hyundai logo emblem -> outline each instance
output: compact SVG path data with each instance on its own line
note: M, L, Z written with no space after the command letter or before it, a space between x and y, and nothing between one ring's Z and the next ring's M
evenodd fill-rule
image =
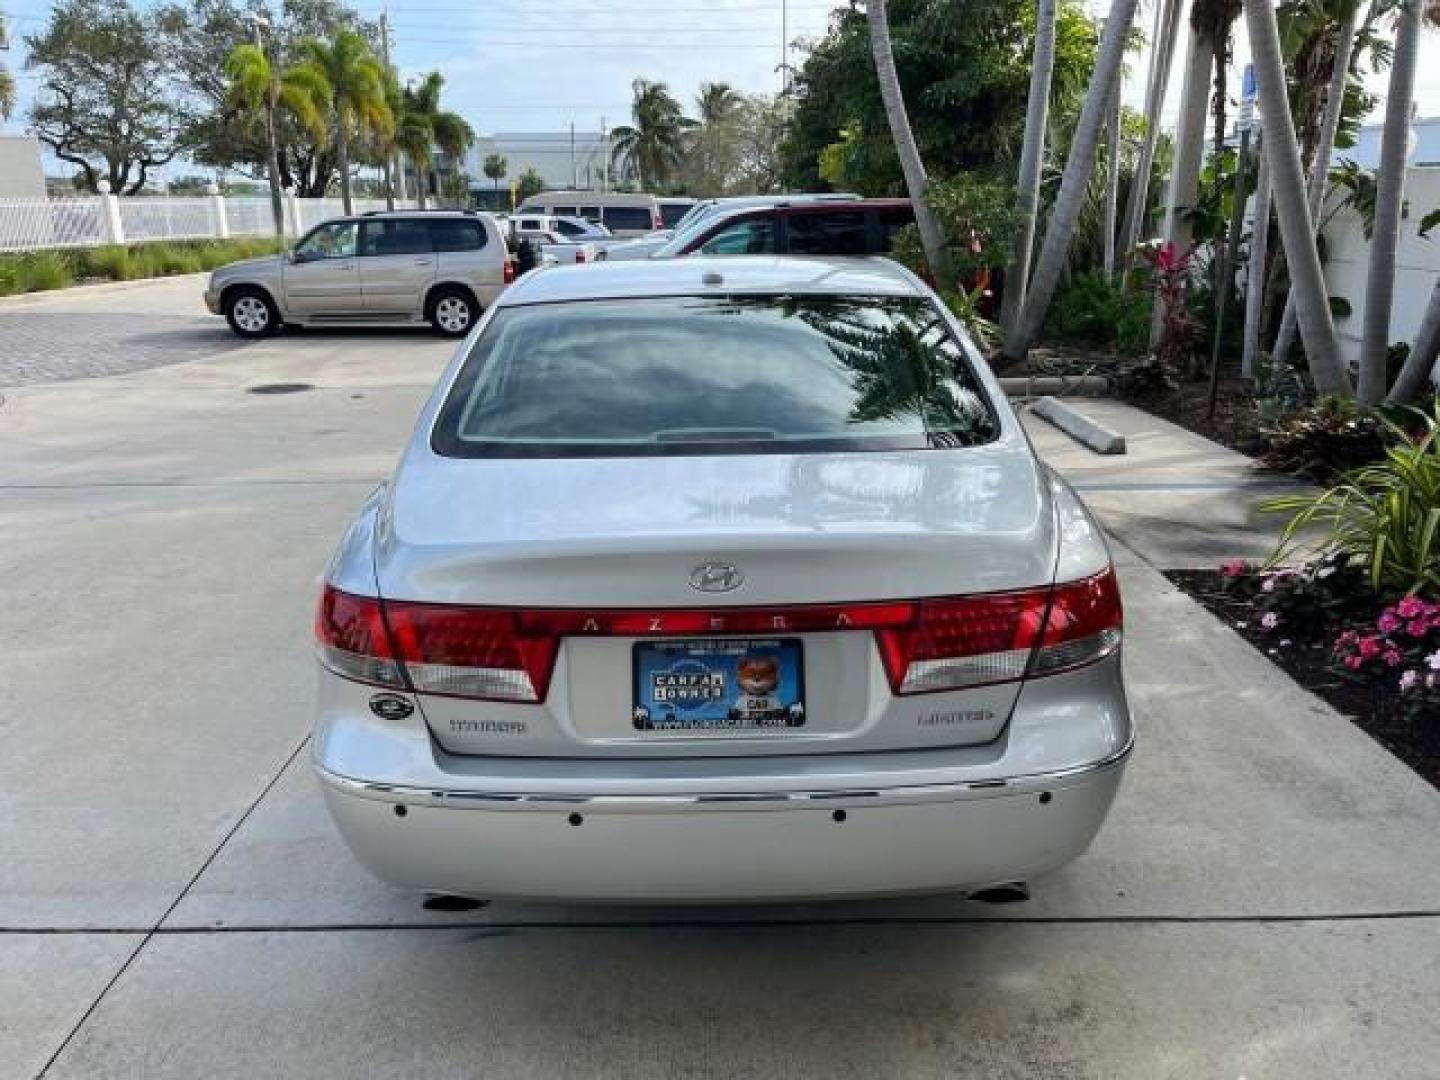
M706 562L695 567L690 574L689 581L690 586L697 591L715 593L732 591L740 586L744 580L743 574L732 564L721 562Z

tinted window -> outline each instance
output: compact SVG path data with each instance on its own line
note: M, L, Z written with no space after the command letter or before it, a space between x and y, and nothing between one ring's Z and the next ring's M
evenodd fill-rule
M486 246L487 237L484 229L480 222L469 220L443 219L433 219L427 222L435 251L466 251L479 250Z
M909 207L884 208L878 211L878 218L880 234L880 252L887 253L892 250L895 237L902 229L913 222L913 210Z
M707 254L759 254L772 253L776 251L774 218L769 216L744 219L723 227L697 250Z
M863 211L793 212L787 215L788 251L795 254L860 255L866 253L865 219Z
M383 256L428 253L433 250L427 220L396 220L368 221L362 226L361 256Z
M305 259L342 258L355 256L357 243L357 222L328 222L314 229L295 246L296 254Z
M597 223L601 222L602 218L601 211L598 206L583 206L579 208L579 216L589 221Z
M686 202L661 202L660 208L662 223L665 228L675 228L689 211L694 204Z
M576 216L576 207L570 205L568 206L556 206L548 208L547 212L551 215L559 215Z
M612 230L650 230L653 226L653 219L651 211L644 207L609 206L603 208L603 223Z
M432 444L440 454L477 457L762 453L969 446L995 438L998 426L964 353L941 314L925 300L909 298L737 296L591 301L500 310L472 350L436 422Z
M560 220L556 222L556 230L566 236L576 236L584 233L585 229L580 225L570 221Z

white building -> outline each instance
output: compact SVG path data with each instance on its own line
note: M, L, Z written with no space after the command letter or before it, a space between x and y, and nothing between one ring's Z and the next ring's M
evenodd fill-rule
M29 198L44 199L47 193L43 169L40 142L32 135L0 134L0 198L8 199Z
M492 154L499 154L507 160L507 170L500 188L505 189L530 168L540 175L547 188L601 188L606 182L606 167L610 158L606 141L599 132L564 131L499 133L479 137L468 153L465 168L477 188L489 191L495 183L484 176L484 160Z

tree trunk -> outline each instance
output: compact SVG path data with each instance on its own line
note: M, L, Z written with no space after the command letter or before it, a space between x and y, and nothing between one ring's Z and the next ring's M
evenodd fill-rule
M1036 30L1025 125L1025 134L1017 177L1016 227L1012 253L1005 273L1000 322L1003 330L1009 333L1023 304L1029 276L1039 202L1048 108L1053 68L1057 0L1038 0Z
M1167 195L1162 237L1179 251L1188 251L1192 243L1192 226L1186 214L1195 204L1206 141L1214 49L1208 38L1190 27L1180 111L1174 141L1174 159ZM1164 306L1156 304L1152 319L1150 344L1153 351L1159 345L1165 322Z
M1440 281L1436 282L1420 325L1411 344L1411 350L1399 375L1385 400L1391 404L1407 404L1429 385L1433 387L1440 372L1435 361L1440 352Z
M342 202L344 214L348 216L353 213L348 141L349 135L345 114L343 111L337 116L336 135L337 163L340 176Z
M1107 156L1106 191L1103 220L1102 266L1106 278L1113 280L1115 272L1115 253L1121 144L1121 78L1117 75L1107 111L1107 127L1106 134Z
M944 255L943 235L927 201L928 179L908 119L894 63L885 0L868 0L868 19L872 51L882 100L912 206L923 249L932 277L937 284L945 284L947 276Z
M1333 65L1326 93L1325 106L1309 178L1308 197L1311 216L1318 223L1328 185L1328 174L1334 143L1343 109L1343 103L1357 26L1361 14L1359 5L1348 23L1342 24L1337 42ZM1282 363L1286 361L1294 341L1296 326L1294 294L1292 290L1288 294L1273 352L1275 360Z
M1006 336L1002 354L1010 364L1023 361L1040 333L1048 307L1063 270L1076 223L1094 167L1099 134L1113 87L1118 81L1126 43L1138 0L1112 0L1096 63L1070 145L1067 162L1036 265L1036 269L1014 328Z
M390 154L386 153L383 158L383 178L386 206L387 210L393 211L395 207L395 201L393 183L392 160Z
M428 192L427 175L425 168L417 159L415 163L416 181L416 199L418 209L424 210L427 206L427 196Z
M279 169L275 123L275 88L272 83L270 90L270 98L265 114L268 166L268 176L274 229L277 239L283 243L285 232L280 173Z
M1262 130L1258 149L1259 162L1251 243L1247 263L1246 286L1246 301L1242 357L1242 377L1251 379L1255 377L1257 360L1259 355L1260 325L1263 306L1271 208L1270 167L1264 144L1264 135Z
M1266 154L1270 161L1274 204L1297 298L1297 312L1314 385L1318 394L1351 396L1351 383L1340 356L1316 245L1314 225L1306 199L1306 182L1295 137L1274 10L1270 0L1245 0L1245 13L1256 74L1260 108L1267 121Z
M1386 366L1401 209L1406 169L1407 147L1420 31L1419 0L1407 0L1398 6L1398 27L1386 101L1386 111L1376 178L1376 199L1364 307L1358 396L1363 405L1378 405L1386 392Z
M1181 4L1180 0L1162 0L1162 7L1157 11L1154 51L1152 55L1151 73L1145 105L1146 132L1122 221L1119 249L1126 273L1132 264L1134 249L1143 232L1148 232L1149 188L1154 157L1161 129L1160 119L1176 42L1178 37L1177 30Z

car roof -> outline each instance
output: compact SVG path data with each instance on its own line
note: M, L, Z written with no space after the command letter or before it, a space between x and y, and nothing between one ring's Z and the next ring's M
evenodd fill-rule
M528 273L503 293L496 304L505 307L553 302L688 295L751 293L794 293L848 295L926 296L926 286L908 270L886 257L768 256L698 256L662 261L634 260L548 268Z

